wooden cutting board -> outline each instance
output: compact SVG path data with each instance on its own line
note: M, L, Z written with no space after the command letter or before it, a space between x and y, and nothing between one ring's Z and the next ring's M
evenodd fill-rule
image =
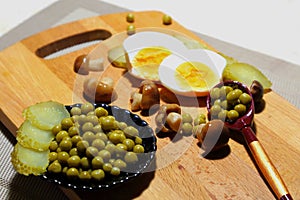
M118 99L112 103L124 108L129 108L129 94L136 89L138 81L130 78L124 69L112 67L107 60L107 50L112 47L121 44L122 40L127 36L125 32L128 25L126 18L127 12L89 18L56 27L34 35L19 42L3 50L0 54L0 87L2 93L0 99L0 119L13 135L23 121L22 113L23 109L38 102L52 100L66 104L70 104L85 101L82 95L82 81L87 77L73 72L73 64L78 55L92 53L103 56L106 69L103 75L113 77L117 84ZM167 159L173 156L167 149L173 145L190 144L167 165L139 177L135 180L113 189L94 193L78 192L63 189L70 198L79 197L83 199L91 199L98 197L119 197L143 199L261 199L274 199L274 195L261 176L247 147L232 138L229 143L229 149L222 156L214 158L202 158L201 153L201 148L197 145L197 141L191 137L182 138L176 141L169 137L157 137L158 153L166 151L168 153L162 153L160 159ZM284 180L294 199L300 199L300 175L299 171L300 161L300 111L289 103L285 99L274 92L270 92L265 95L266 106L264 110L255 116L256 134ZM175 21L170 25L163 25L162 20L164 13L152 11L134 13L136 28L161 28L165 30L177 31L199 41L213 50L217 51ZM94 40L104 40L100 44L101 49L97 44L48 60L47 56L61 49L80 43ZM205 112L205 98L199 98L200 106L196 111L192 106L187 104L183 107L194 116L199 112ZM142 116L150 125L154 125L153 117ZM91 73L92 76L98 73Z

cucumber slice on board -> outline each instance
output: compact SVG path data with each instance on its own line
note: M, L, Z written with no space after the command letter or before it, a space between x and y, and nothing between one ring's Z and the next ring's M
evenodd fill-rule
M271 89L272 83L260 70L253 66L249 64L245 63L233 63L226 66L223 71L222 76L223 81L233 80L234 81L238 81L250 87L253 81L256 80L260 82L265 90L267 90Z

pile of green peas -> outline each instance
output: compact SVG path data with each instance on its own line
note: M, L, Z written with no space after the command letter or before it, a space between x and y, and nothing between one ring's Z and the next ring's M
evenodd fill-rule
M219 119L223 121L232 122L233 122L241 116L243 116L247 111L251 105L252 99L252 97L247 93L241 90L238 86L234 85L235 86L223 85L225 86L217 87L213 88L210 92L211 105L210 110L211 119Z
M182 116L182 120L181 133L184 135L188 136L192 134L193 132L194 127L195 127L201 124L205 124L207 120L206 119L206 115L201 113L197 115L193 120L193 117L188 113L183 113Z
M55 136L54 140L50 143L49 150L50 148L48 172L57 174L61 173L70 179L75 180L92 181L101 181L110 176L119 176L124 169L129 165L134 164L138 161L138 153L144 153L144 148L142 144L142 138L140 138L138 130L134 126L129 126L124 122L119 122L111 115L109 115L107 110L102 107L95 108L93 104L89 103L85 103L78 107L72 107L70 111L70 117L62 120L61 123L52 128L52 132Z

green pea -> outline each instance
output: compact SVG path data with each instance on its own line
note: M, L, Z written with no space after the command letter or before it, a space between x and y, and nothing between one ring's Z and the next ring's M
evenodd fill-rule
M221 99L217 99L215 100L213 105L220 105L222 101Z
M127 165L126 162L122 161L124 160L118 159L114 161L113 164L114 167L118 167L118 168L122 169L126 168Z
M115 123L114 125L115 119L113 118L108 116L106 117L101 117L100 120L101 126L104 131L106 131L114 129L115 125L114 127Z
M51 140L49 147L50 151L56 151L56 150L58 147L58 142L54 140L52 142Z
M85 123L86 121L87 123L87 116L83 114L79 115L80 116L76 119L79 120L77 122L81 125Z
M202 113L197 116L196 117L194 120L194 124L195 126L201 124L206 123L206 115Z
M181 129L183 134L186 135L190 135L192 132L193 127L191 123L183 123Z
M122 130L124 130L127 126L128 125L124 122L118 122L118 127Z
M79 152L85 152L87 148L89 145L88 141L84 140L82 140L78 142L77 145L76 145Z
M87 171L81 171L78 176L79 176L80 180L87 181L89 181L91 178L91 174Z
M231 110L227 112L227 118L234 121L235 120L239 117L239 113L235 110Z
M56 136L58 132L60 132L62 129L61 124L57 125L55 125L52 129L52 133Z
M127 150L130 151L132 150L135 144L133 140L128 138L126 139L122 142L122 143L127 146Z
M211 99L218 99L220 96L220 89L216 87L217 88L213 88L210 92L210 95Z
M121 143L122 142L126 139L125 133L121 132L123 133L118 134L121 135L119 137L121 138L119 138Z
M90 146L88 147L87 147L86 151L86 155L88 158L92 158L96 156L97 154L98 156L98 149L96 147Z
M227 116L228 111L227 110L223 110L219 112L218 115L218 119L223 120L221 121L225 121Z
M62 173L66 175L68 168L69 170L68 166L64 166L62 169Z
M52 162L56 160L57 160L57 152L50 152L49 155L49 161Z
M223 100L220 105L222 109L227 109L228 108L228 104L227 100Z
M75 148L73 148L69 151L69 155L72 156L78 155L78 149L74 147Z
M81 105L81 110L82 114L86 114L92 111L94 111L94 109L95 109L93 104L89 103L85 103Z
M111 158L111 154L108 150L104 149L98 152L98 156L102 157L103 160L107 161Z
M72 167L68 169L67 168L66 174L68 178L73 179L77 179L79 176L79 172L77 168L73 167Z
M136 153L132 152L127 152L124 157L125 162L132 164L137 162L138 161L138 157L137 157Z
M226 95L233 90L233 88L229 86L223 86L219 89L223 92L225 92L225 96Z
M87 122L83 124L81 129L82 129L83 132L89 131L93 131L93 127L94 127L93 123L89 122Z
M111 163L104 163L103 165L103 169L105 172L109 172L110 174L110 170L111 171L113 167Z
M132 24L131 24L127 26L127 34L130 35L134 34L136 29L134 25Z
M113 132L109 135L109 139L112 143L117 144L119 143L121 139L120 134L116 132Z
M74 122L73 124L73 121L71 117L67 118L62 119L61 124L61 128L64 130L68 130L72 125L73 127Z
M95 140L96 136L95 135L92 131L88 131L86 132L82 135L82 139L88 141L90 143Z
M104 116L108 116L108 111L105 109L101 107L97 107L99 108L96 108L94 112L95 112L95 115L99 118Z
M213 105L210 110L212 116L217 116L220 111L222 110L220 106L218 105Z
M123 130L126 136L132 138L130 137L135 137L139 135L139 134L138 130L134 127L133 126L129 126L127 127Z
M95 135L95 139L100 139L106 143L108 140L108 138L106 134L102 132L97 132Z
M73 144L73 145L77 145L78 142L82 140L81 136L77 135L76 135L72 137L71 140Z
M172 24L172 17L168 15L165 14L165 16L164 14L162 20L164 25L168 25Z
M72 148L72 144L73 145L71 140L67 139L63 139L59 144L59 148L60 147L62 151L68 151Z
M87 117L94 116L95 116L95 112L93 111L91 111L86 114Z
M48 167L48 171L54 173L60 173L62 171L62 167L60 163L56 161L52 162Z
M120 175L120 168L116 167L112 167L111 172L110 170L110 174L116 176Z
M90 163L87 157L82 157L80 161L80 164L83 169L90 169Z
M116 145L112 144L107 144L104 149L108 151L112 154L114 154L116 150Z
M243 93L240 89L234 89L234 90L228 93L226 97L227 100L229 101L233 101L239 99L240 95Z
M72 116L77 115L81 115L81 109L78 107L72 107L72 110L71 108L70 112Z
M193 121L193 120L192 116L188 113L183 113L182 116L182 123L192 123Z
M119 153L125 153L123 152L127 151L127 146L125 144L121 143L120 143L116 145L116 152Z
M91 173L92 180L93 179L97 181L100 181L104 179L105 177L105 172L101 169L95 169L97 170L93 170Z
M252 100L251 96L249 94L245 93L244 93L240 95L239 99L241 103L245 105L249 104Z
M98 124L94 126L92 132L96 133L103 132L102 128L100 124Z
M69 136L68 132L64 130L60 131L59 131L56 136L55 138L57 142L61 142L63 138Z
M243 115L246 111L246 106L242 104L239 104L235 106L234 109L235 110L240 114L238 115Z
M96 115L92 114L92 115L87 116L87 120L91 123L94 125L92 126L99 125L98 117Z
M68 153L64 151L60 151L62 152L58 152L57 157L58 161L61 163L67 163L67 161L69 158L70 157Z
M99 139L96 139L92 141L92 146L98 149L99 150L101 150L105 148L105 142L103 140Z
M72 137L76 135L79 135L79 128L75 126L73 126L69 128L68 131L70 137Z
M142 144L143 141L142 138L141 138L137 136L135 138L135 143L138 144Z
M98 169L102 168L102 167L104 163L103 159L101 158L103 157L97 156L93 158L92 161L92 168L94 169Z
M77 155L72 155L74 156L69 157L67 161L69 167L79 167L80 163L80 159L81 160L79 156Z
M136 153L144 153L144 151L145 151L143 146L139 144L136 144L133 148L133 152Z
M132 13L128 13L126 17L126 21L130 23L133 23L134 21L134 14Z

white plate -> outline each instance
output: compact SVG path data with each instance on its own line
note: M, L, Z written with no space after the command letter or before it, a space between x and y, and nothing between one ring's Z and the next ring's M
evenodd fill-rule
M220 81L224 67L226 66L226 62L225 58L218 54L212 51L203 49L197 49L189 50L185 49L187 50L181 52L177 54L173 54L164 59L161 64L158 71L159 73L159 77L160 81L164 86L172 91L176 94L187 96L206 96L211 88ZM176 73L176 69L179 65L188 61L193 62L199 62L204 64L208 66L214 73L218 75L219 79L215 83L211 84L211 87L203 88L195 90L191 87L187 87L183 88L178 82L175 75Z

